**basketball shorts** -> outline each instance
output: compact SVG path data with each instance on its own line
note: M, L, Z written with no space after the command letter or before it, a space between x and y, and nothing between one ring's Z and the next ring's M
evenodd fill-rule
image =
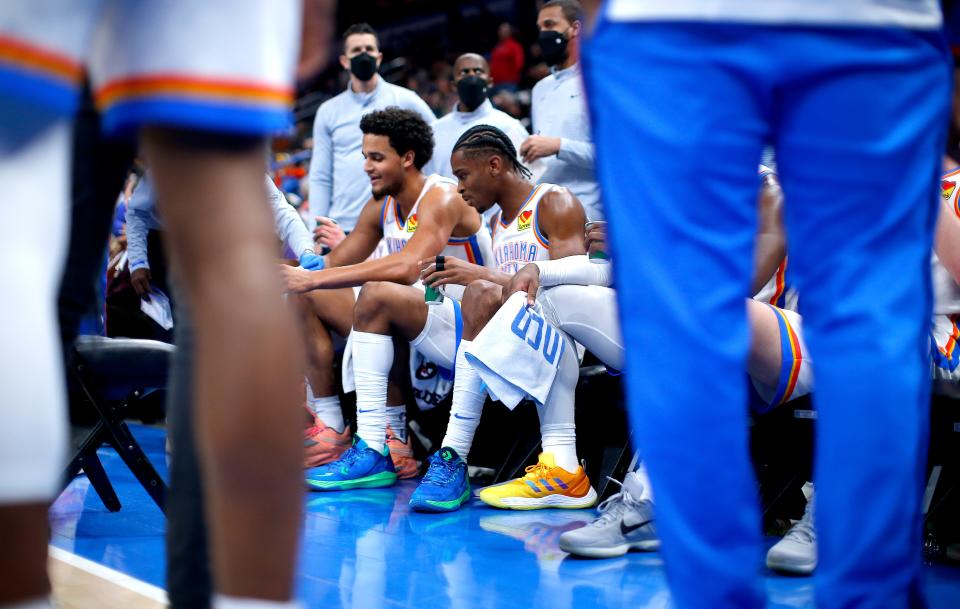
M960 382L960 348L956 345L960 337L960 329L958 325L960 314L951 315L934 315L931 330L931 345L932 375L935 380L954 382Z
M781 354L781 364L778 382L775 386L769 386L751 378L752 387L755 391L751 406L755 411L763 412L809 393L813 390L813 364L802 338L802 317L796 312L768 305L776 313L780 332Z
M168 0L161 2L118 0L34 0L6 3L0 14L0 95L19 98L47 111L69 114L77 107L81 84L87 75L107 133L123 133L145 124L253 135L274 133L289 128L293 91L292 84L299 42L300 4L297 0Z

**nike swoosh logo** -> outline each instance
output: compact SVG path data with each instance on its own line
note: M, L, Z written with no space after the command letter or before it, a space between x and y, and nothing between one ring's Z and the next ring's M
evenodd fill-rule
M620 522L620 529L621 533L625 536L630 533L652 522L652 520L645 520L633 525L628 525L623 521Z
M359 409L358 412L361 413L365 413L374 412L378 410L376 409L366 409L368 410Z
M475 420L475 417L463 417L456 413L454 413L454 417L458 419L467 420Z

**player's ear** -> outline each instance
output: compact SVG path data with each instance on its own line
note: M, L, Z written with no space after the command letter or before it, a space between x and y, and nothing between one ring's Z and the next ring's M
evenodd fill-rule
M488 160L488 168L490 172L491 176L495 177L499 176L503 168L502 158L496 155L491 155Z
M350 67L350 60L348 59L346 55L341 54L339 57L339 62L342 68L349 71Z
M415 155L414 151L410 150L405 153L401 158L402 167L405 169L407 168L414 167Z

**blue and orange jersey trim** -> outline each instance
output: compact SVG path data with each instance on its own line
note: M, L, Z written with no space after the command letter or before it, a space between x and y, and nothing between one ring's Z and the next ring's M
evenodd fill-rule
M61 83L65 86L74 87L78 85L83 75L83 69L80 63L65 55L61 54L29 44L11 37L0 35L0 65L14 69L35 74Z
M387 195L384 200L382 206L380 217L380 221L381 233L384 233L385 225L387 221L387 214L390 208L391 203L393 200L392 196Z
M104 113L103 129L108 132L124 132L145 123L165 124L203 128L209 130L263 135L276 133L288 129L291 124L292 89L249 82L205 78L176 74L156 74L116 80L108 83L95 92L95 101Z
M931 350L935 365L942 369L952 372L960 365L960 348L958 348L958 341L960 341L960 330L957 323L960 315L955 315L950 317L952 324L952 332L945 345L941 347L936 343L935 338L931 335Z
M539 223L539 205L534 210L533 226L535 238L542 247L549 249L549 239L542 233Z
M79 86L83 77L83 68L80 63L67 55L28 43L10 36L0 35L0 86L4 91L4 95L14 95L34 103L39 103L65 113L73 111L77 104Z
M107 107L129 100L149 98L167 98L172 97L214 102L235 106L271 107L282 109L289 107L293 100L293 90L288 87L275 87L253 82L205 78L176 74L156 74L115 80L102 86L96 93L95 100L100 107Z
M786 272L788 261L787 257L784 259L778 267L775 276L775 290L768 303L769 304L778 307L783 307L784 305L783 299L786 289Z
M776 406L789 401L796 387L803 359L803 355L799 339L795 331L783 311L775 306L770 306L777 317L780 332L781 344L781 369L777 387L773 397L770 402L770 406Z
M484 266L485 262L483 258L477 237L475 235L461 238L451 237L448 241L448 246L460 246L464 247L467 261L473 264Z
M524 202L519 209L516 217L518 217L530 203L534 198L535 194L540 190L543 185L539 184L534 186ZM498 220L500 224L503 228L509 228L509 223L505 223L503 220L503 216L502 212L499 212Z

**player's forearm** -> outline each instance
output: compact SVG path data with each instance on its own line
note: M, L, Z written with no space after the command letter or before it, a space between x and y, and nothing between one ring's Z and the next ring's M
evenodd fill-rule
M142 219L137 216L132 210L129 210L127 216L127 225L126 229L128 258L131 270L135 270L138 268L149 268L147 242L147 234L148 230Z
M484 271L482 279L486 280L504 287L508 285L512 277L513 276L494 270L483 267Z
M591 285L608 286L612 283L611 265L592 263L586 255L575 255L554 260L540 261L532 263L539 268L540 285L544 287L559 285L582 285L587 286Z
M569 162L580 167L593 168L595 163L595 147L590 141L580 141L567 138L561 138L561 144L560 149L557 154L557 158L563 161Z
M406 285L414 284L419 276L419 268L416 261L412 257L401 255L394 255L374 260L370 260L346 266L328 268L310 273L309 289L331 289L361 286L366 283L372 281L391 282Z

